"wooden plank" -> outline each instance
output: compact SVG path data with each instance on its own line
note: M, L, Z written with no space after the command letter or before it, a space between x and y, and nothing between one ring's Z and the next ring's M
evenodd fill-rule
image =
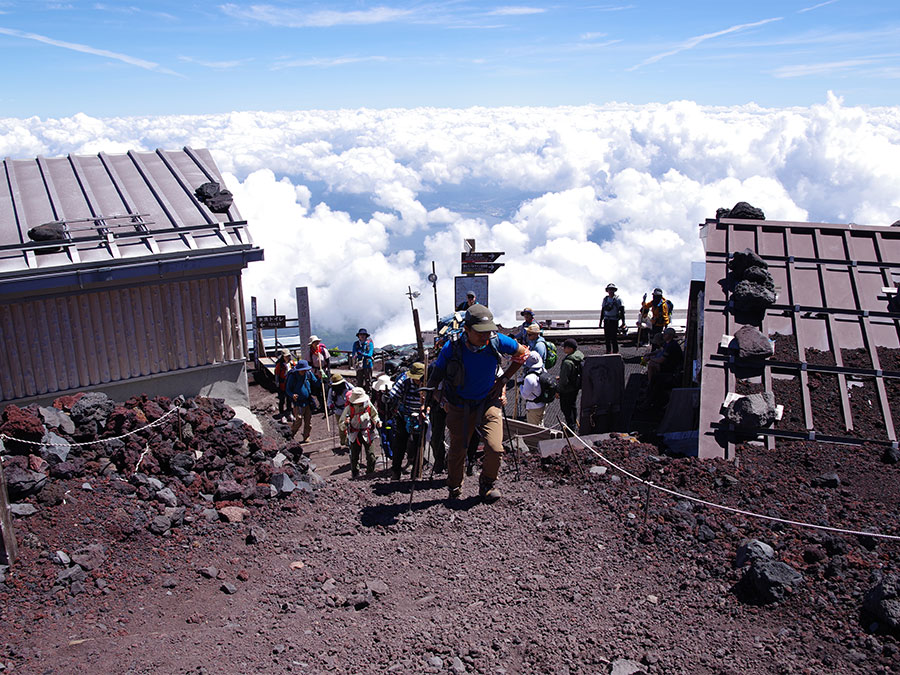
M83 345L83 336L73 329L69 309L69 298L61 297L55 299L56 312L59 328L67 343L67 357L64 362L68 371L69 388L83 386L81 375L84 368L83 353L79 351L79 344Z
M3 355L0 359L0 366L11 379L10 395L4 394L4 400L26 396L25 385L18 345L15 335L13 316L10 305L0 304L0 324L2 328L3 342Z
M208 306L204 306L201 289L202 281L194 280L189 282L192 310L189 319L195 341L198 365L205 365L213 362L209 347Z
M146 364L146 374L154 374L159 372L160 348L156 333L156 322L153 311L151 290L149 286L142 286L134 290L139 298L135 301L141 305L141 319L144 343L143 357Z
M142 349L139 344L141 337L136 331L134 319L134 311L129 290L127 289L117 289L112 292L115 305L118 309L121 319L120 323L122 328L123 349L119 353L124 353L126 360L123 379L140 376L140 353Z
M160 350L159 357L159 372L167 372L177 369L173 348L172 329L172 321L164 317L168 316L161 311L163 306L170 310L171 305L165 302L169 298L165 285L151 285L151 305L153 310L157 341Z
M101 383L103 379L101 361L98 357L98 352L102 346L98 341L97 329L94 325L91 298L87 295L82 295L77 298L78 312L78 321L81 327L81 332L85 339L84 345L89 376L89 385L95 385Z
M133 370L136 370L138 375L146 375L150 373L149 366L150 342L144 316L145 308L140 288L124 289L124 295L128 300L131 318L134 326L136 357L133 361Z
M171 302L167 305L173 312L172 324L174 328L174 337L173 350L178 358L178 368L186 368L196 363L192 348L193 340L187 340L185 334L185 323L184 314L189 309L184 306L184 287L187 285L182 282L175 282L168 287L171 294Z
M235 320L232 311L232 302L231 287L228 277L220 277L218 281L221 304L220 315L222 318L222 331L224 351L223 354L225 360L231 360L235 359L234 341L234 332L233 327Z
M43 394L46 390L46 377L45 370L46 362L41 359L40 348L40 342L36 339L36 335L41 329L37 327L38 317L33 302L26 302L15 305L21 312L21 317L17 317L19 333L23 337L24 347L23 351L30 359L33 388L30 394Z
M47 325L48 330L41 333L41 358L47 358L49 364L53 374L47 381L48 392L53 392L67 389L74 386L74 382L70 385L68 366L72 360L70 344L68 339L64 342L61 334L55 301L51 299L34 301L39 306L39 311Z
M121 380L118 357L118 346L115 340L114 332L110 324L112 320L112 313L107 292L92 293L90 299L91 303L92 317L96 338L99 342L98 360L101 365L102 383Z
M17 555L17 548L14 530L13 531L11 513L9 509L9 502L5 477L3 471L2 461L0 461L0 564L11 565L15 562ZM2 440L0 440L0 455L5 454L5 450Z

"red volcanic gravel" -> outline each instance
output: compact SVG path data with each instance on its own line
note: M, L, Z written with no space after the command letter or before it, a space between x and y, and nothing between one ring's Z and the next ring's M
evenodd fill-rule
M896 542L805 529L702 506L674 495L650 491L583 448L541 461L535 454L505 461L500 483L505 497L491 506L477 500L477 478L467 478L462 501L448 505L442 477L417 483L410 508L410 481L347 480L346 457L333 454L328 443L306 446L315 463L334 471L323 488L278 499L251 498L209 503L199 489L178 491L187 504L184 524L159 537L147 525L166 505L124 487L112 468L54 480L47 498L30 498L38 513L14 520L21 556L0 587L0 664L13 673L608 673L633 663L647 673L892 673L900 670L898 637L870 631L872 619L861 614L862 598L881 573L894 572L900 549ZM623 436L598 447L609 460L661 487L732 507L815 524L899 535L900 464L882 464L882 448L781 441L773 452L754 442L738 448L738 462L668 458L651 445ZM744 570L733 567L738 547L752 537L773 547L775 557L804 576L780 603L755 605L741 587ZM267 436L253 447L271 457L285 441L269 418L272 396L250 387ZM58 550L91 566L80 582L61 583ZM197 409L194 421L243 453L210 409ZM775 394L791 405L782 424L797 425L787 380L774 380ZM229 506L247 509L239 523L208 516L209 510ZM330 438L321 416L314 417L313 441ZM162 466L176 460L162 451L155 459ZM118 411L117 424L128 425L129 412Z

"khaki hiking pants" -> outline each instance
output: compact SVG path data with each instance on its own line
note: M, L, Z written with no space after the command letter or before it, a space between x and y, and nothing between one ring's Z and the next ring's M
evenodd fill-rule
M468 408L468 414L465 407L447 404L446 426L450 437L450 444L447 461L447 469L448 473L447 484L450 488L461 487L463 482L468 444L472 435L477 429L483 437L485 450L482 465L481 481L492 483L497 479L504 450L502 444L502 413L500 400L496 399L481 406L476 405Z

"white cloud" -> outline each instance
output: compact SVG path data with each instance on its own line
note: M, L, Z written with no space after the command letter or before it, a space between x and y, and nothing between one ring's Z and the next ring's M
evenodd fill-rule
M668 57L694 48L704 42L721 36L746 30L770 23L782 20L782 17L774 17L750 23L735 25L722 30L696 36L689 38L671 50L651 56L640 63L626 70L632 71L644 66L657 62Z
M545 13L547 10L543 8L523 6L505 6L497 8L486 13L488 16L510 16L531 15Z
M797 10L797 13L804 13L818 9L825 6L833 4L839 0L827 0L817 4Z
M504 266L491 278L491 306L506 325L524 305L561 309L599 307L604 285L615 281L628 307L634 308L643 293L659 285L684 308L692 261L703 259L697 226L721 208L745 200L763 209L770 219L889 225L900 217L896 170L900 163L900 108L862 109L830 96L825 103L808 108L764 109L754 105L726 108L704 107L689 101L647 105L615 104L577 107L241 112L218 115L96 119L83 114L61 119L0 119L0 154L16 158L192 146L210 148L257 243L265 249L266 262L250 265L245 278L245 299L255 294L267 308L275 297L280 311L293 314L295 285L309 285L314 327L318 334L351 334L361 325L373 332L378 344L412 341L407 286L424 292L416 302L426 325L433 315L433 296L425 278L435 260L441 310L449 310L463 238L476 238L478 249L505 251Z
M395 9L381 6L365 10L344 11L324 10L311 12L306 10L285 8L262 4L246 6L230 3L219 6L226 15L237 18L257 21L275 26L296 28L311 27L330 27L342 25L367 25L390 22L407 19L415 14L412 10Z
M0 33L14 37L40 42L48 45L118 61L144 69L171 75L181 76L177 73L154 62L107 50L76 43L58 40L43 35L0 27Z
M343 57L321 58L322 57L304 59L288 60L278 62L271 67L275 70L298 67L323 68L354 64L368 62L384 62L388 60L385 56L367 56L361 57L345 56Z

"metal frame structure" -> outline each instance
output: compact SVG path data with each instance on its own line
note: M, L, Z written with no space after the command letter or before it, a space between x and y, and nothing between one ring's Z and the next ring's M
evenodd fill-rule
M766 361L760 379L765 391L772 391L773 377L793 377L799 379L805 432L781 430L776 427L758 430L772 449L777 437L858 444L870 443L897 447L897 435L885 381L900 377L900 373L882 369L877 348L900 349L900 326L897 315L887 311L887 302L900 276L900 228L778 221L726 219L706 221L700 232L706 247L706 261L699 457L735 458L735 432L724 423L721 410L727 394L736 390L735 360L720 345L723 335L731 335L741 326L735 320L727 283L728 261L736 252L749 248L767 262L777 289L777 302L766 310L760 328L764 334L794 335L797 346L797 361ZM848 389L848 378L874 378L885 435L877 438L862 438L849 434L823 434L816 431L808 379L811 372L836 374L845 431L852 432L854 423ZM871 369L845 366L841 349L865 349L871 358ZM809 347L833 354L835 366L817 365L806 362Z

